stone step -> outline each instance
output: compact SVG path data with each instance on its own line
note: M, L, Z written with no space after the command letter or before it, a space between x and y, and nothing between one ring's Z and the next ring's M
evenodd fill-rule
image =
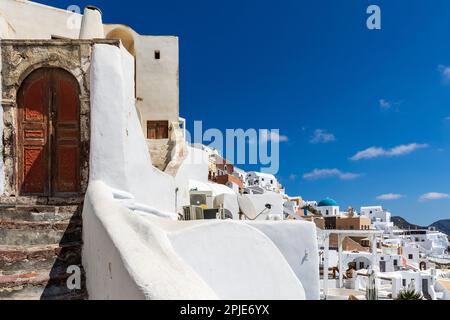
M82 205L56 206L12 206L0 205L0 220L9 220L28 221L32 222L49 221L60 221L69 220L75 217L77 218L81 218L82 209Z
M81 300L86 299L85 282L85 275L83 269L80 267L82 271L81 278L81 290L70 290L67 285L67 281L71 275L66 273L64 269L54 269L50 272L46 271L32 272L25 272L10 276L0 276L0 300Z
M82 244L79 242L64 245L54 244L56 245L38 246L30 246L26 247L18 246L4 246L0 245L0 275L13 275L19 270L31 271L38 270L50 270L56 267L67 267L71 265L77 265L81 264L81 256Z
M165 158L169 155L170 155L171 150L160 150L156 151L151 151L150 153L151 157L156 159L156 158L160 159L161 158Z
M0 244L7 246L31 246L38 245L61 244L65 244L77 242L81 242L82 232L82 220L75 218L69 221L50 221L36 222L12 220L0 220Z

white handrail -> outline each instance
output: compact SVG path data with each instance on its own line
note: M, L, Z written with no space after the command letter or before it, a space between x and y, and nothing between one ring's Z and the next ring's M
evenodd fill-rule
M178 220L178 214L171 212L165 212L157 209L153 207L136 202L134 197L131 193L121 190L110 188L113 198L119 202L125 207L135 212L146 214L151 214L163 218L174 220Z

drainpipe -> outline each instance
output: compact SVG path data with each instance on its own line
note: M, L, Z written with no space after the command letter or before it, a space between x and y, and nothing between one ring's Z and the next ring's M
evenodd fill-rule
M179 190L178 186L175 190L175 212L178 212L178 192Z
M100 9L94 6L89 5L85 7L81 26L79 38L82 39L101 39L105 38L104 31L102 19L102 13Z

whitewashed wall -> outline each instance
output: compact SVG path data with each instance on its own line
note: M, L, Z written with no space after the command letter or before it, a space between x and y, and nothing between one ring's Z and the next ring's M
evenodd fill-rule
M111 187L129 192L134 195L139 202L166 211L175 211L175 183L173 178L159 171L152 166L146 142L140 126L134 102L133 74L134 64L132 56L124 49L120 49L114 46L99 44L94 46L91 73L91 145L90 180L101 180Z
M50 39L53 35L75 39L79 39L81 15L67 11L37 3L27 1L15 0L0 0L0 12L7 20L10 26L8 38L13 39Z
M110 37L112 33L115 37L119 36L130 48L136 57L136 65L137 73L136 78L137 86L136 91L138 100L137 105L140 112L142 126L144 132L147 132L147 121L152 120L160 120L179 121L179 58L178 37L172 36L148 36L140 35L127 26L114 24L106 24L104 27L106 37ZM160 55L160 59L155 59L155 51L159 51Z
M167 300L171 299L206 300L217 299L216 295L194 271L176 255L165 231L158 226L158 221L163 224L168 222L158 218L154 221L148 221L149 217L142 217L123 207L114 199L110 188L100 181L91 181L86 198L83 214L83 266L86 271L89 299L96 300L115 300L119 299L148 300Z
M314 223L301 221L292 221L272 222L249 222L251 226L258 229L271 239L281 252L298 278L301 282L305 290L307 300L316 300L320 299L319 259L318 252L316 228Z
M178 38L174 36L137 36L136 41L137 67L138 71L136 80L139 85L137 89L137 95L142 101L142 115L143 119L152 120L160 120L179 121L179 85L178 81L179 65ZM160 60L154 59L154 53L157 49L160 53ZM146 122L143 127L146 128Z
M91 146L90 181L101 180L111 187L129 192L135 196L138 202L154 207L160 210L175 212L175 182L172 177L159 171L152 166L146 142L140 126L134 102L134 59L124 48L120 49L114 46L99 44L94 46L91 70Z
M314 224L305 222L290 223L249 223L233 221L204 221L180 222L161 219L153 216L138 214L122 207L120 203L113 198L112 190L101 181L92 181L87 194L83 216L85 226L83 232L84 245L83 252L83 264L86 271L88 291L91 299L185 299L190 300L205 299L240 300L315 299L319 298L318 277L317 250L311 251L305 259L304 249L317 248L316 238L312 237L315 229Z
M170 238L176 251L205 281L214 291L220 299L231 300L247 299L252 300L281 300L286 299L305 300L305 289L280 251L280 248L263 233L249 225L242 222L231 221L225 222L214 221L203 223L189 229L183 230L170 234ZM283 232L285 228L280 228L278 232Z
M189 185L189 180L196 180L201 182L208 183L208 154L204 151L193 147L187 146L188 156L180 167L175 178L176 185L179 189L178 193L177 206L179 208L190 204Z

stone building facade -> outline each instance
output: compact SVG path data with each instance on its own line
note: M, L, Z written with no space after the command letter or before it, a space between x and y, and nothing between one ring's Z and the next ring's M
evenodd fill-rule
M118 40L2 40L1 45L3 128L3 146L4 188L1 203L31 203L47 204L64 198L64 202L76 202L86 192L89 175L90 100L89 70L91 60L92 44L100 42L119 45ZM74 91L74 108L71 120L67 118L71 116L67 110L67 101L60 102L65 104L64 108L59 109L55 106L58 102L49 102L49 98L42 97L49 105L42 108L33 101L31 107L22 105L19 96L29 94L40 95L43 89L24 88L31 78L46 78L51 78L54 73L61 74L65 80L60 80L59 86L73 86L60 95L66 97L71 95L67 91ZM42 191L33 179L45 179ZM37 165L33 155L39 153L41 166ZM76 186L70 187L70 182L66 179L75 179ZM25 191L23 185L30 182L30 189ZM57 183L66 185L55 191ZM38 148L44 148L45 152L39 152ZM27 167L27 163L33 163L32 167ZM30 145L29 149L23 145Z

